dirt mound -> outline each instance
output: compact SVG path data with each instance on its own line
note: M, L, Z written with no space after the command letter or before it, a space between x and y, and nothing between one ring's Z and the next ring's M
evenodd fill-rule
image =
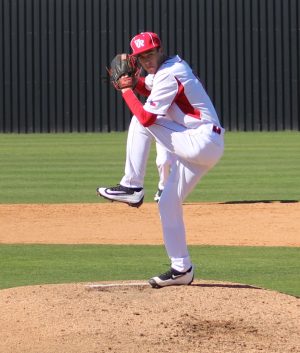
M0 291L0 351L8 353L75 353L128 352L136 353L153 352L193 353L197 352L210 353L238 352L291 353L300 352L299 324L300 320L300 304L298 299L279 293L237 284L210 282L197 282L190 286L172 287L156 290L142 283L131 285L125 282L120 286L106 286L91 290L84 284L58 285L47 285L4 290Z

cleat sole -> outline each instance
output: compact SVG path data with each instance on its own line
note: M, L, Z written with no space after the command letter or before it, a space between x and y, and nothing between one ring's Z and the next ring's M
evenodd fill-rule
M144 197L137 203L126 203L131 207L139 208L143 203Z
M150 279L148 282L152 288L158 289L163 288L157 284L153 279Z

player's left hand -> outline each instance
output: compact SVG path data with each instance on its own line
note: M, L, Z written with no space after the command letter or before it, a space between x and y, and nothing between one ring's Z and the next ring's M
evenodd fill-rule
M108 69L108 74L109 72L111 82L117 90L122 90L128 88L134 89L137 82L140 71L137 61L135 57L125 53L119 54L115 56L111 62L110 69Z

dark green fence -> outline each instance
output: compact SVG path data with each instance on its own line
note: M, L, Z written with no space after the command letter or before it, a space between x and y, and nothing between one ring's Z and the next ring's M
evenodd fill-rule
M117 52L129 51L129 42L132 36L141 31L150 30L159 33L169 54L177 53L187 60L199 75L215 104L224 127L230 130L248 131L257 130L300 130L300 0L0 0L0 132L23 132L118 131L127 129L130 119L130 114L117 93L112 89L107 79L106 67Z

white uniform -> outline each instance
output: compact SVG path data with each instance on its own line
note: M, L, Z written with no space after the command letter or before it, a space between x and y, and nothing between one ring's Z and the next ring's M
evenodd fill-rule
M162 145L156 142L156 154L157 152L156 160L156 164L158 171L159 177L158 188L159 190L163 190L166 184L167 180L169 176L171 166L174 161L174 158L170 152ZM145 85L147 89L151 91L153 87L153 82L155 75L153 74L148 74L145 79Z
M165 245L173 269L182 272L187 271L192 265L187 247L185 229L183 219L182 202L200 180L221 158L224 148L224 129L220 127L220 123L212 103L199 80L193 73L189 65L178 56L166 59L153 77L153 84L151 92L144 106L144 110L158 115L156 121L148 127L144 127L134 115L128 132L125 174L120 183L121 185L129 187L143 187L147 161L150 148L153 138L171 153L175 155L176 161L172 166L172 170L159 202L159 208L163 231Z
M173 154L168 151L164 146L159 143L156 143L156 154L157 152L156 160L156 164L158 171L159 176L158 187L159 190L164 190L164 188L167 182L170 172L172 164L175 160L175 158L173 158Z

